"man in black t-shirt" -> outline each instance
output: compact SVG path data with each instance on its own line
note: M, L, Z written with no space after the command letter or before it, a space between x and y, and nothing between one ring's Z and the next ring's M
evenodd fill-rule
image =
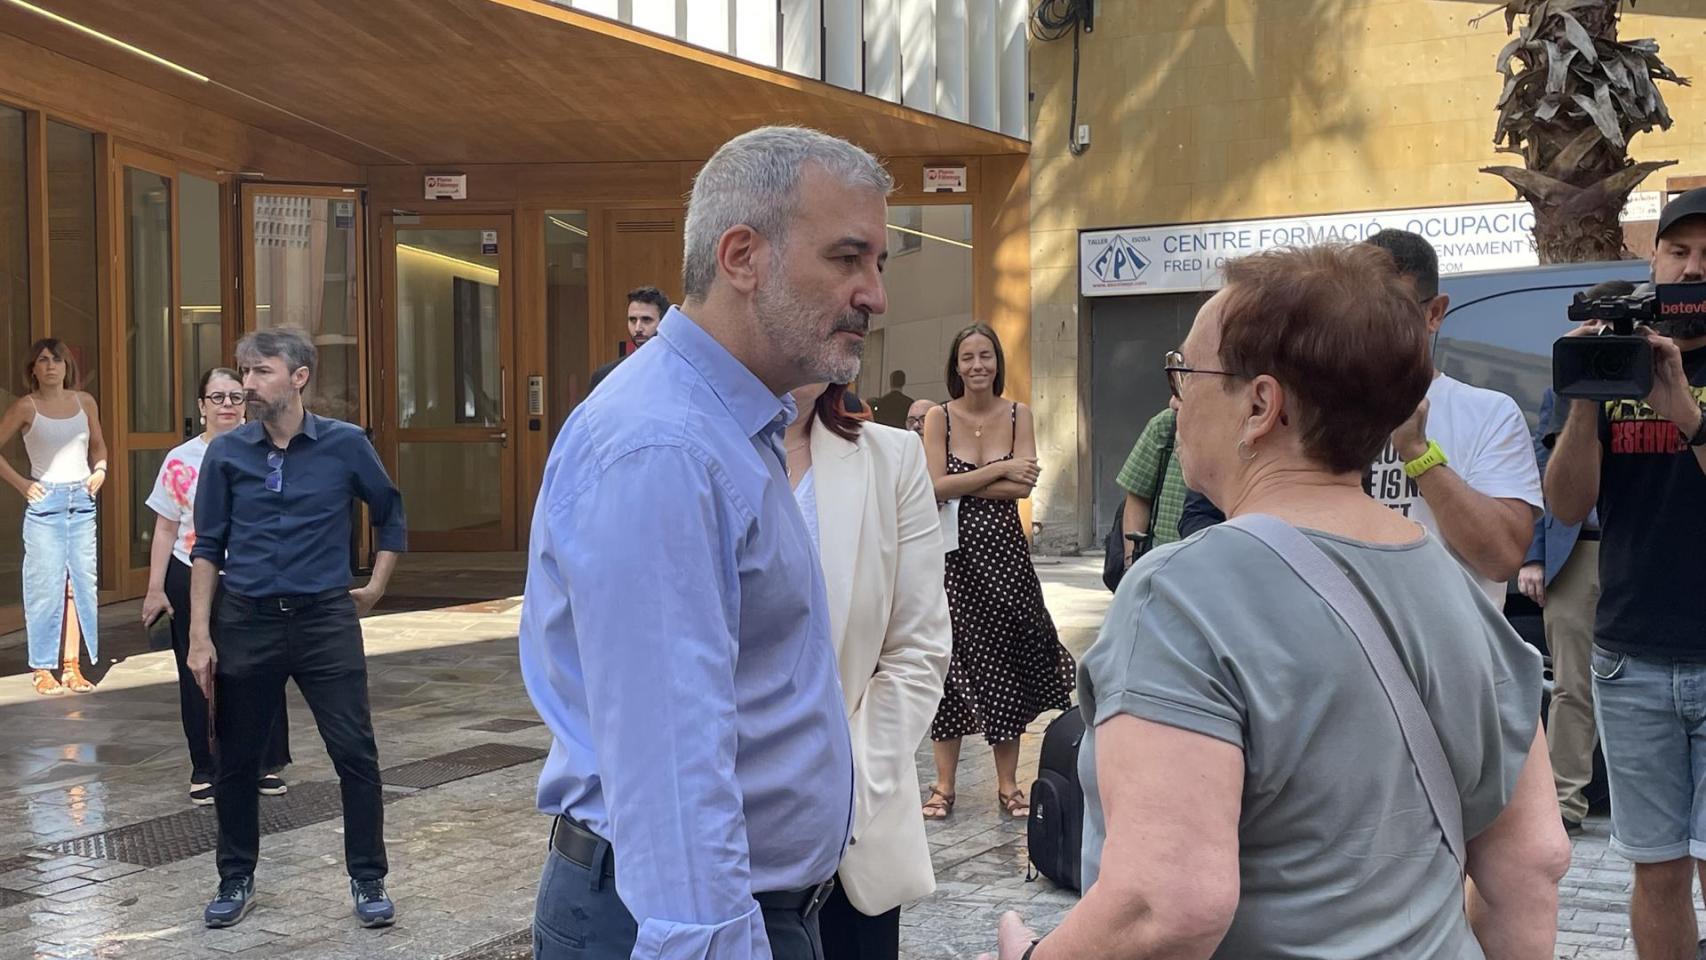
M1644 958L1693 958L1698 934L1691 898L1695 870L1706 876L1706 764L1696 760L1706 749L1706 595L1700 551L1706 550L1706 317L1691 317L1640 328L1653 344L1653 390L1644 400L1573 401L1548 466L1544 490L1557 520L1579 524L1597 504L1601 528L1600 563L1601 591L1591 663L1600 730L1612 795L1612 848L1636 865L1630 917L1638 955ZM1652 269L1655 283L1706 281L1706 187L1676 197L1661 214ZM1598 327L1590 322L1570 335L1592 335Z

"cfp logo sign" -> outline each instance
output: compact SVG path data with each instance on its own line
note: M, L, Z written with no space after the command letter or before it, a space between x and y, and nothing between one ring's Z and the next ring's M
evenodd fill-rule
M1104 283L1125 282L1136 280L1150 264L1124 236L1115 234L1101 253L1091 263L1089 269L1096 278Z

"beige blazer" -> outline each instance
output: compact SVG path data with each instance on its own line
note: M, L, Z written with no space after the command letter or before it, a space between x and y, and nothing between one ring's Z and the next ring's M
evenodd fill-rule
M855 816L852 837L837 874L851 904L866 915L876 915L931 893L936 888L922 814L915 755L939 706L951 650L951 631L944 585L944 562L935 498L919 438L912 432L865 422L856 443L846 442L816 423L810 435L821 552L832 633L851 732L855 770Z

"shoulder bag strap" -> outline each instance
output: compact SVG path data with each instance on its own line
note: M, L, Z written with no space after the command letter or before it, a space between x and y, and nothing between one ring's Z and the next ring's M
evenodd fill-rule
M1246 515L1228 521L1266 544L1333 608L1352 630L1374 670L1397 717L1406 744L1418 770L1424 791L1461 872L1466 860L1460 795L1441 741L1418 692L1399 659L1392 639L1380 624L1369 604L1336 563L1292 525L1268 515Z
M1160 496L1163 489L1176 440L1177 421L1175 416L1172 427L1166 432L1166 438L1161 451L1158 470L1150 500L1151 514L1150 534L1153 539L1155 520L1159 513ZM1175 529L1174 536L1178 535Z

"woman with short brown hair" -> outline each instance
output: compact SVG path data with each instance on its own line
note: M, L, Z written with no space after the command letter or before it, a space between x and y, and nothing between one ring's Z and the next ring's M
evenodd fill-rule
M1187 482L1223 508L1232 521L1145 555L1125 576L1095 646L1084 656L1077 688L1088 726L1078 761L1086 796L1082 902L1036 945L1012 915L1003 921L1001 958L1192 956L1269 960L1298 957L1543 958L1552 955L1559 879L1570 864L1539 718L1540 661L1436 538L1364 493L1361 472L1426 394L1432 374L1422 314L1384 251L1360 245L1267 252L1228 265L1225 287L1202 308L1186 341L1164 364L1178 413L1178 452ZM1402 720L1398 703L1407 697L1416 709Z

